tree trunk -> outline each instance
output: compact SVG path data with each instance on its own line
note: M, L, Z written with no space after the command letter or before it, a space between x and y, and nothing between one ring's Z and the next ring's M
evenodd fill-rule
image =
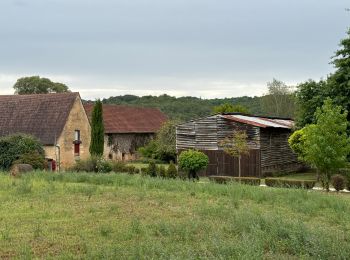
M238 159L239 173L239 183L241 183L241 155L239 155Z

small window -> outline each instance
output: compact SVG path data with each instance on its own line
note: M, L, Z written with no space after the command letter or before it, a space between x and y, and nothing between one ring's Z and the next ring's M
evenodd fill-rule
M74 141L80 141L80 130L75 130Z
M76 156L80 156L80 145L81 144L77 143L75 144L74 145L74 155Z

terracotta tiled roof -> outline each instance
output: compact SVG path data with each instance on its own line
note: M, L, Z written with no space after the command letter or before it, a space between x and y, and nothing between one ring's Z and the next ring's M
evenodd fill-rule
M63 129L70 111L77 97L79 97L79 93L58 93L56 94L45 94L23 95L0 95L0 136L17 133L24 133L32 135L40 139L41 142L45 145L54 145L56 139L58 139Z
M105 132L106 133L154 133L158 131L161 126L168 118L162 112L155 108L135 107L120 105L107 105L103 104L103 112ZM84 105L86 111L90 119L92 112L93 106L92 102Z

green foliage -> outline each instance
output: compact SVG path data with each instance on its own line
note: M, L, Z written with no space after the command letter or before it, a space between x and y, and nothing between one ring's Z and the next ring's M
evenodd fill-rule
M224 104L217 106L216 105L213 109L213 112L216 114L229 113L236 112L246 114L250 113L249 112L249 110L245 107L239 104L236 105L228 103L224 103Z
M171 161L168 167L167 172L166 174L168 178L170 178L174 179L178 177L178 172L176 166L173 161Z
M49 79L45 78L41 78L38 76L33 76L29 77L24 77L17 80L13 87L15 91L16 94L41 94L52 93L69 92L69 90L67 86L61 83L57 83L53 82Z
M344 189L346 185L346 181L345 177L339 174L336 174L331 177L331 182L334 188L338 193L339 191Z
M155 162L156 161L150 161L150 162L147 169L146 174L152 177L157 177L158 173L157 166Z
M241 177L223 176L209 176L209 180L219 183L223 184L223 183L227 184L225 183L233 182L233 181L248 185L259 186L261 181L260 182L260 178L252 177Z
M91 125L91 141L89 149L91 155L94 156L101 156L103 155L104 145L104 132L103 113L102 102L98 99L95 104L92 112Z
M87 159L83 160L77 160L75 164L70 170L76 172L90 172L107 173L112 171L113 169L113 165L107 160L99 156L92 156Z
M178 164L180 168L188 172L190 177L194 177L198 178L197 173L200 170L204 169L208 166L209 160L208 156L206 155L202 152L189 149L191 150L187 150L180 153L179 158Z
M248 96L234 98L212 99L203 99L195 97L181 97L177 98L165 94L160 96L144 96L140 97L131 95L119 96L111 97L107 99L103 99L102 102L108 104L114 104L129 105L145 107L153 107L158 108L172 120L188 121L194 118L202 117L211 114L215 106L218 106L227 103L237 105L241 105L245 107L253 114L262 114L261 106L259 97L246 97Z
M242 155L249 154L249 147L247 141L248 137L245 130L235 130L232 135L229 136L224 139L220 142L220 145L226 153L233 157L239 157Z
M347 112L342 112L342 107L333 105L333 104L331 99L327 99L322 107L317 109L316 116L317 123L313 125L310 125L305 128L305 161L317 168L322 175L323 180L327 189L329 188L330 176L339 169L345 167L347 163L347 157L350 152L350 140L346 132L348 124L347 117Z
M34 137L28 135L22 134L14 134L16 135L11 135L0 138L0 169L7 170L11 167L14 162L21 159L28 159L28 162L31 154L35 161L35 166L39 166L37 164L40 156L43 161L44 159L44 150L39 140ZM34 155L38 155L36 159ZM32 163L34 162L32 159Z
M335 68L335 72L329 75L327 79L317 82L310 80L299 85L296 96L299 109L298 113L297 122L298 127L302 127L316 122L315 113L318 107L321 107L323 103L327 98L331 98L335 104L341 106L344 110L350 111L350 58L350 29L348 32L347 38L341 40L340 44L341 48L335 52L332 62ZM350 120L350 116L348 113L348 121Z
M297 180L277 178L266 178L265 180L265 184L270 187L274 187L291 188L299 188L312 189L315 185L316 181L306 180Z
M159 177L164 178L168 177L167 176L167 172L164 165L160 165L158 169L158 173Z
M160 160L160 161L167 162L175 160L176 156L176 129L177 121L168 121L163 124L159 131L157 133L155 139L151 140L147 145L138 149L138 151L144 158Z
M303 162L305 155L305 137L306 139L305 133L305 129L299 129L301 130L297 130L289 137L288 141L289 145L294 152L294 153L298 155L299 160L302 160Z
M35 151L31 153L26 153L19 156L19 159L14 162L14 164L27 164L31 165L34 169L42 169L46 168L46 162L44 157L43 154L40 154L36 151Z
M302 83L297 86L296 97L298 107L296 123L299 128L306 126L306 125L316 123L315 115L317 108L322 106L325 99L328 95L327 85L326 81L321 80L318 82L311 80L309 80L303 83Z
M267 83L268 89L268 93L260 98L262 110L264 115L280 117L294 118L295 114L295 96L292 87L288 86L283 82L275 79L273 81Z

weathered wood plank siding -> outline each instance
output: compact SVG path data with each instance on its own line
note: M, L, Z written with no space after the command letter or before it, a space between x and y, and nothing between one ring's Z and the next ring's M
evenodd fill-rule
M290 148L288 143L288 139L291 133L290 129L268 128L261 128L260 140L261 146L261 162L262 172L265 174L274 172L293 171L297 170L300 166L297 157Z

